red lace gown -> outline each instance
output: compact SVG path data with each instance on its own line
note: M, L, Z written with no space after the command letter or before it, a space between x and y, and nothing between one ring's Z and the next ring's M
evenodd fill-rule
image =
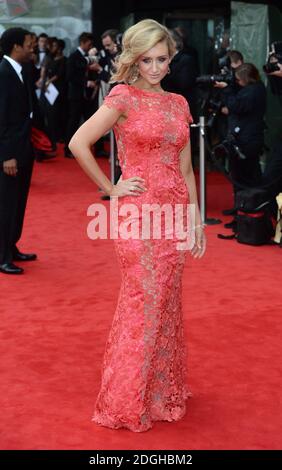
M181 419L186 411L186 399L190 394L186 380L186 370L187 362L181 305L181 280L187 250L176 250L177 238L167 239L124 239L120 237L114 242L121 271L122 281L118 302L105 350L102 368L102 381L92 420L97 424L115 429L123 427L135 432L145 431L153 427L153 422L158 420L173 421ZM120 84L114 87L105 99L104 104L122 111L127 117L123 122L115 125L114 130L117 142L119 160L124 180L136 175L144 178L147 191L140 196L127 196L118 199L119 208L123 203L132 203L141 209L142 204L188 204L188 190L180 169L179 153L189 140L189 124L192 120L186 100L180 95L172 93L161 93L138 89L133 86ZM120 217L126 219L125 215Z

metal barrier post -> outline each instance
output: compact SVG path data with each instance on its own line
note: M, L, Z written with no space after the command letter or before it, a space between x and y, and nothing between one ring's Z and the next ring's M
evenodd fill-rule
M205 127L205 117L200 115L199 122L199 166L200 188L200 209L201 217L202 221L206 222L206 176L205 153L205 143L204 139Z
M111 182L114 186L115 182L115 147L114 134L112 129L110 132L110 166L111 172L110 170L111 178Z
M222 223L220 219L207 218L206 213L206 193L207 195L206 186L206 166L205 143L205 131L206 133L205 117L200 115L198 124L192 124L191 127L199 127L199 168L200 190L200 208L201 218L203 222L208 225L213 225Z

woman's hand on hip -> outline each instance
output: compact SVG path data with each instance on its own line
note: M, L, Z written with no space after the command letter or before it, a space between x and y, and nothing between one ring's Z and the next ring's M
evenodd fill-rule
M142 178L137 176L136 177L132 177L124 180L119 180L116 185L114 185L109 196L114 197L135 196L139 196L148 189L144 186L145 182L146 181Z

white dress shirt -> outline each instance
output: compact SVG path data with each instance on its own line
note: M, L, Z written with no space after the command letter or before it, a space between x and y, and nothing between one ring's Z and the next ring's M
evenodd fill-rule
M77 48L79 51L83 56L84 58L86 55L85 51L83 51L83 50L80 46Z
M3 58L7 60L11 65L17 74L20 80L24 83L22 73L22 68L21 64L20 64L16 61L10 57L6 55L4 55Z

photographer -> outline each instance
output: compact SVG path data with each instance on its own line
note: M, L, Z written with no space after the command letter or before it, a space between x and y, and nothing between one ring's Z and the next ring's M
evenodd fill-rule
M264 116L266 109L266 89L260 78L257 68L252 64L248 63L244 63L235 70L235 79L240 88L239 91L233 86L223 82L216 82L215 85L224 91L224 105L220 111L228 117L228 131L235 139L241 155L230 155L230 172L233 179L240 184L250 187L259 184L261 180L261 171L259 161L260 154L262 153L264 142L264 128L265 130ZM234 187L234 193L238 189L235 182Z
M170 63L170 73L166 75L162 81L163 88L167 91L180 94L188 101L191 113L195 118L196 112L196 101L195 90L197 71L196 63L193 57L183 51L183 40L179 34L174 30L170 30L171 34L175 43L176 48L176 52Z
M92 101L92 112L94 113L102 104L106 95L108 94L111 86L109 82L115 67L115 60L119 51L118 42L119 32L115 29L108 29L102 34L101 38L103 47L97 55L97 60L90 65L90 72L98 85L98 92ZM95 143L95 152L96 156L108 156L108 152L105 151L104 142L108 138L104 136Z
M263 67L264 72L269 76L271 81L271 76L282 78L282 42L280 41L276 41L271 44L267 62ZM280 88L279 92L281 89L281 85L280 84ZM281 94L279 93L273 93L276 94Z
M270 156L267 160L262 182L269 188L269 192L273 199L271 208L275 217L276 216L277 210L276 196L282 191L282 138L281 135L273 145ZM282 42L275 42L271 44L268 60L263 69L267 75L272 93L279 99L281 104L282 86Z
M244 63L244 59L242 54L238 51L236 50L232 50L228 52L227 55L230 59L230 63L231 69L235 72L236 69Z
M244 63L244 59L242 54L236 50L229 50L225 56L219 59L219 66L221 67L220 74L222 77L221 81L225 82L224 78L228 79L228 83L232 88L234 92L238 92L241 89L236 81L235 74L236 69ZM228 130L228 126L227 117L225 113L221 113L221 119L219 119L217 123L219 136L226 137ZM215 82L215 88L220 92L217 96L215 101L220 102L224 102L224 91L221 90L220 87L217 88L217 82ZM231 210L227 210L227 216L230 211Z
M113 29L109 29L104 32L101 37L103 48L99 53L99 61L91 66L91 70L97 72L100 82L104 82L101 87L103 92L101 99L103 99L109 90L109 82L113 71L115 66L115 60L118 53L117 37L119 34L118 30Z

